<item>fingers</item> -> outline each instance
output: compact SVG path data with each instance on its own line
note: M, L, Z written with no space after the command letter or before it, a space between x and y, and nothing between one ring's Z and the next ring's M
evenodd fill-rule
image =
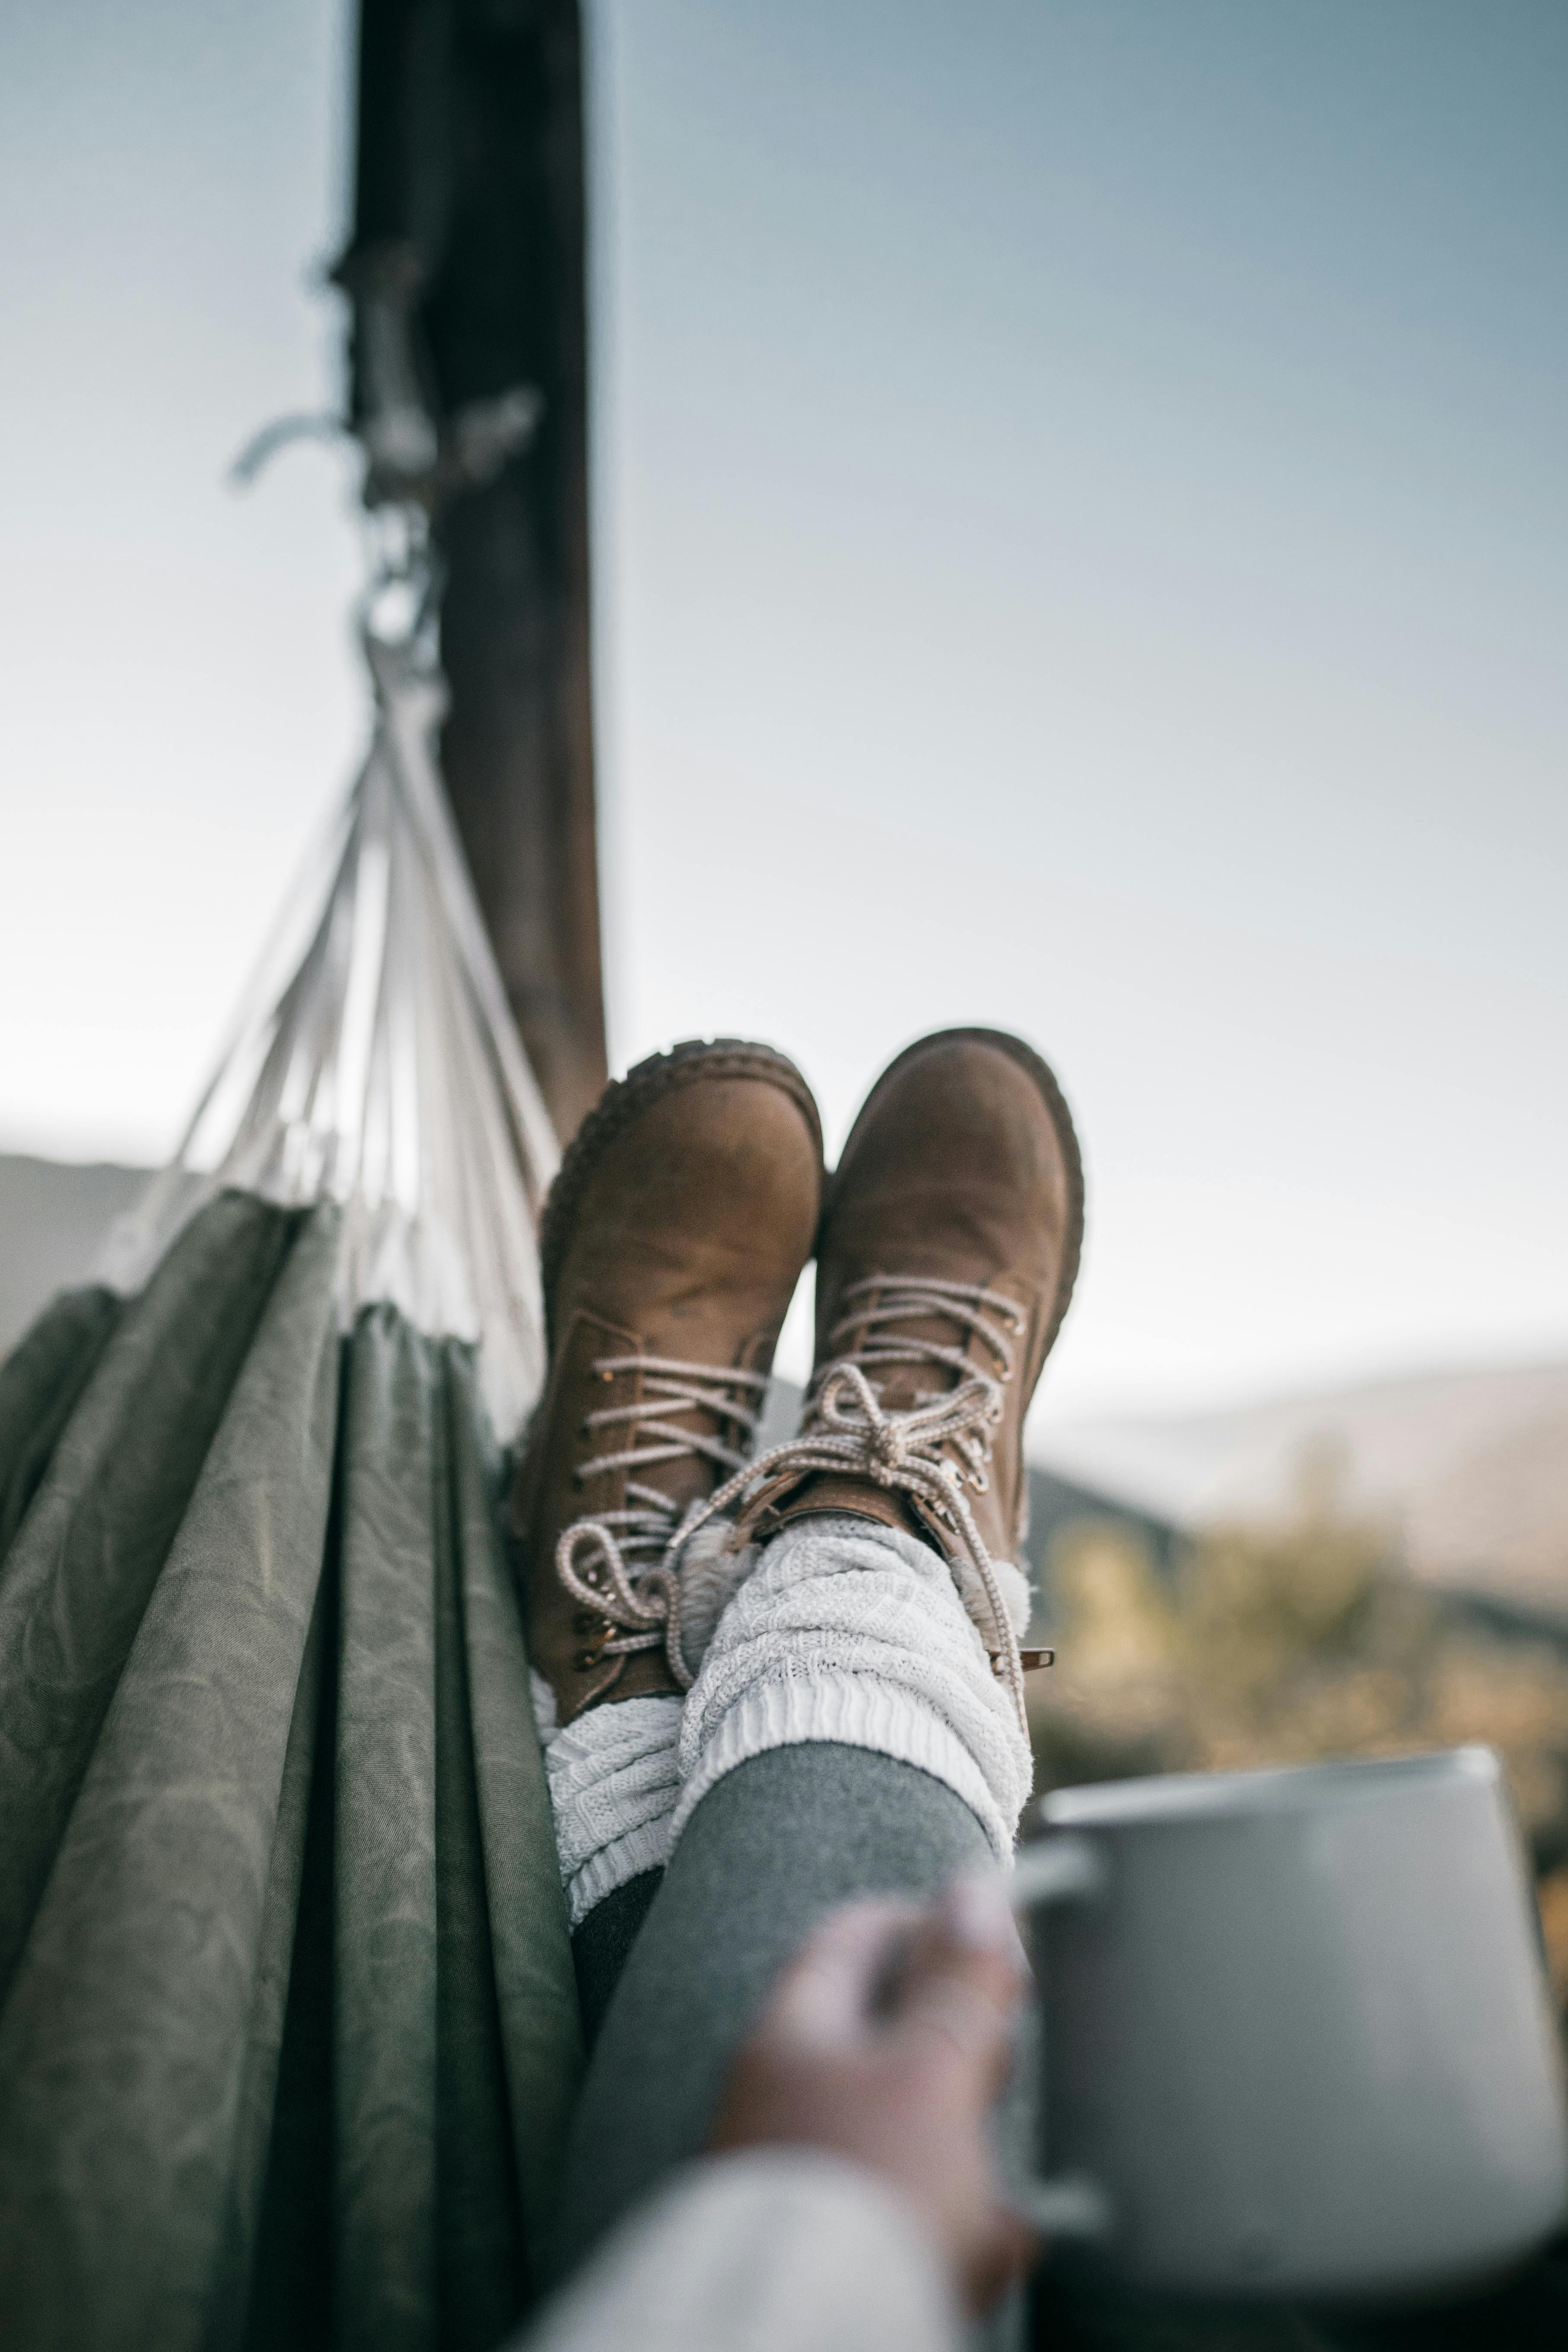
M1029 1976L1028 1963L1012 1907L1008 1881L998 1869L986 1866L954 1878L941 1899L940 1914L944 1930L952 1941L972 1952L992 1954L1006 1960L1020 1986Z
M987 1871L957 1880L924 1921L909 1957L894 2021L899 2038L944 2053L965 2081L977 2107L990 2101L1010 2061L1010 2026L1027 1977L1024 1958L1001 1874Z
M1009 2209L1000 2205L994 2207L984 2232L969 2250L962 2267L963 2286L969 2309L977 2315L987 2313L1009 2286L1031 2268L1040 2251L1037 2237L1022 2218Z
M865 1900L835 1912L820 1926L778 1983L761 2021L758 2032L769 2040L816 2050L848 2047L865 2035L879 1988L897 1952L922 1915L918 1906L895 1900Z
M874 2027L884 2026L900 2034L941 2038L973 2071L985 2096L1005 2065L1008 2026L1028 1972L1001 1874L988 1870L957 1879L933 1909L893 1899L869 1899L846 1906L825 1920L779 1981L759 2023L758 2036L771 2044L821 2051L856 2046Z

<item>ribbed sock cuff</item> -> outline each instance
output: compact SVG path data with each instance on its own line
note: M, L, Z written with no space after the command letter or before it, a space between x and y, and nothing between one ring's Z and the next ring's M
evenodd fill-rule
M783 1747L818 1740L867 1748L922 1769L952 1790L978 1818L1000 1862L1011 1855L1012 1832L972 1755L947 1723L910 1691L875 1676L826 1669L769 1681L753 1689L726 1712L683 1786L668 1830L671 1845L701 1798L727 1773L753 1757Z
M563 1885L572 1927L619 1885L665 1862L669 1849L673 1812L679 1789L676 1751L682 1707L679 1696L658 1696L606 1703L544 1736L544 1757Z
M618 1886L647 1871L665 1866L673 1840L673 1812L672 1809L628 1832L596 1851L583 1866L563 1882L570 1929L574 1930L595 1906Z
M777 1535L726 1607L685 1706L679 1746L682 1788L671 1829L676 1835L703 1794L734 1767L773 1748L816 1740L863 1747L916 1766L946 1784L973 1811L999 1859L1005 1859L1032 1781L1032 1759L1007 1692L994 1675L983 1642L965 1612L945 1560L913 1537L857 1517L823 1516L795 1521Z

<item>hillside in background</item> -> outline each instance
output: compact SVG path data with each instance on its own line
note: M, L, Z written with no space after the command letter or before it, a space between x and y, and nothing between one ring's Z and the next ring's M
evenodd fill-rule
M147 1171L107 1163L79 1165L0 1153L0 1357L5 1354L56 1291L90 1278L105 1236L113 1220L134 1205L147 1180Z
M1521 1606L1568 1613L1568 1364L1554 1363L1439 1374L1350 1386L1227 1413L1117 1419L1053 1428L1040 1434L1035 1457L1059 1477L1123 1499L1187 1532L1233 1520L1282 1525L1296 1516L1302 1476L1330 1477L1343 1509L1385 1528L1391 1548L1416 1579L1441 1587L1483 1592Z

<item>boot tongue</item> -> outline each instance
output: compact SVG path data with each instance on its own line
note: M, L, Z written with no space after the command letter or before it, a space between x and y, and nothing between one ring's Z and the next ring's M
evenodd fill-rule
M939 1307L927 1314L901 1316L896 1320L873 1323L868 1331L863 1321L847 1336L845 1353L858 1356L868 1347L874 1353L885 1346L919 1360L906 1362L871 1363L864 1368L879 1391L884 1411L905 1412L935 1396L946 1394L962 1376L950 1365L920 1353L923 1345L962 1350L971 1336L963 1323ZM867 1293L858 1304L873 1311L898 1296L903 1285L890 1280L888 1288Z

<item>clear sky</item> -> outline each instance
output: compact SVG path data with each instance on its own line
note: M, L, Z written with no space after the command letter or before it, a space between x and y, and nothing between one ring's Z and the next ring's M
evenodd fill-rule
M972 1019L1022 1028L1054 1059L1081 1120L1092 1190L1087 1274L1050 1384L1057 1410L1206 1402L1317 1379L1567 1350L1568 415L1568 11L1554 0L595 0L592 25L598 687L613 1057L712 1029L771 1036L802 1060L837 1140L882 1059L921 1027ZM364 719L343 621L359 562L344 471L307 451L236 500L222 468L254 425L334 393L336 316L306 282L344 226L346 20L309 0L60 0L6 13L0 40L5 688L0 698L0 1147L152 1159L165 1150L311 825L346 780Z

